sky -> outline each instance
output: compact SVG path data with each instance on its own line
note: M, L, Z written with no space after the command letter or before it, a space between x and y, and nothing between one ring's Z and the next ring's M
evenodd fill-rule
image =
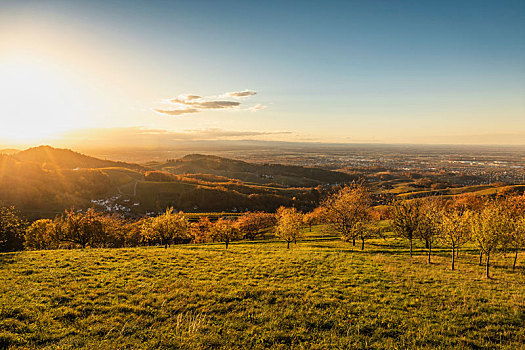
M0 0L0 146L18 146L45 143L76 146L79 142L118 146L134 145L161 146L171 140L234 139L363 143L525 144L525 0L403 1L390 0L334 1L74 1Z

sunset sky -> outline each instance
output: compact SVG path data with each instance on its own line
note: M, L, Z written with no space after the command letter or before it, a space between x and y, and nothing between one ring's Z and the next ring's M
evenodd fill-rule
M74 145L82 140L124 144L139 140L160 146L168 139L242 139L360 143L364 142L525 144L525 0L426 1L366 0L357 1L53 1L0 0L0 146L22 146L42 143Z

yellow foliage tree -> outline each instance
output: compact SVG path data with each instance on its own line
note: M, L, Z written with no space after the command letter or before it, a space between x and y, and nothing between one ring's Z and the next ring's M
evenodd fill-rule
M166 212L161 215L148 219L150 220L145 221L142 227L142 235L147 239L159 242L160 244L165 246L165 248L174 243L181 243L189 239L189 233L188 235L189 225L188 220L182 212L174 213L172 208L167 208Z
M361 237L364 245L364 240L366 237L366 230L367 224L370 220L371 197L367 189L363 185L355 184L357 185L346 186L342 188L336 193L323 202L322 206L325 208L326 218L329 223L333 226L335 230L339 232L344 240L348 241L352 241L354 246L356 238Z
M295 208L280 207L277 211L276 215L277 219L276 232L277 236L287 242L287 248L289 249L291 242L296 241L301 235L301 229L303 221L302 214L298 212Z

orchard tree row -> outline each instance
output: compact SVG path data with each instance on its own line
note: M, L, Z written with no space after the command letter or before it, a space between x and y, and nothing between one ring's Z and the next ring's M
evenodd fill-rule
M487 277L490 273L490 264L494 254L513 251L513 270L516 266L519 252L525 245L525 195L510 195L487 199L471 195L463 195L449 198L437 197L395 201L387 206L376 206L370 193L365 186L357 184L343 187L326 198L314 211L304 214L293 208L280 207L276 213L254 212L246 213L236 219L222 217L213 222L205 216L196 222L190 222L187 215L169 208L159 216L130 221L115 215L110 215L90 209L84 212L69 210L53 219L41 219L28 224L19 216L14 208L0 207L0 250L105 247L129 247L143 245L161 245L167 248L173 244L223 242L227 249L230 242L245 239L254 239L262 233L273 232L290 247L290 243L295 242L303 236L304 228L323 223L331 226L344 240L356 245L356 241L360 242L361 249L365 249L365 242L371 238L385 237L391 233L407 239L411 257L413 253L413 243L417 238L425 243L430 264L434 246L450 249L451 268L456 269L456 259L462 247L469 243L478 248L480 265L485 262Z

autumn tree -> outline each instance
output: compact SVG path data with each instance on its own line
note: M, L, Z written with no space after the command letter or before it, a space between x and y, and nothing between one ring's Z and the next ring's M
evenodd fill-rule
M496 251L502 242L503 238L510 228L509 226L510 220L508 213L501 201L493 200L486 204L486 206L479 212L473 213L470 224L471 233L478 245L480 250L485 254L486 268L486 277L490 279L490 258Z
M67 211L60 217L55 220L55 236L59 242L66 242L81 246L83 249L87 246L94 246L101 241L101 237L103 232L100 216L92 207L86 213L78 212L71 210Z
M236 228L243 234L245 239L253 239L259 234L261 230L267 229L275 225L275 216L269 213L261 212L247 212L240 216L237 220L235 224Z
M361 233L365 232L363 229L370 220L370 214L371 198L369 192L363 185L355 184L356 185L346 186L342 188L335 194L324 201L322 205L325 211L327 221L332 225L335 230L339 232L344 240L353 242L355 246L355 241Z
M287 248L289 249L291 242L296 241L301 235L301 229L303 221L302 214L298 212L295 208L280 207L277 211L276 216L277 220L277 224L275 228L277 236L283 240L287 242Z
M26 248L31 249L50 249L58 247L58 243L55 236L55 224L53 220L47 219L41 219L33 222L25 231L24 236L25 240L24 244Z
M211 236L214 241L224 242L227 250L230 242L236 240L240 238L240 233L232 221L224 218L220 218L211 226Z
M470 239L469 230L469 223L470 211L457 208L453 208L444 211L441 217L441 221L440 226L441 234L439 238L442 243L452 249L452 256L451 269L455 270L456 250Z
M525 194L518 196L509 196L505 202L509 215L509 228L505 240L505 245L514 251L513 268L515 271L519 252L525 245Z
M410 255L412 258L413 252L413 239L417 237L421 220L421 205L419 200L396 200L391 207L391 225L394 233L409 240L410 248Z
M324 206L320 206L309 212L303 215L303 222L306 226L310 227L309 228L310 233L312 230L312 226L314 225L318 225L325 222L327 217L326 213L326 209Z
M189 226L187 218L182 212L174 213L173 208L168 208L166 212L156 217L150 218L149 220L145 221L142 227L142 235L147 239L159 242L160 244L165 246L165 248L174 243L181 243L189 239L188 232Z
M23 237L26 225L26 222L21 218L19 214L14 207L0 207L0 251L5 251L18 250L23 248Z
M442 201L436 198L430 198L423 201L419 217L419 223L417 231L417 236L424 241L428 252L428 262L430 265L433 245L440 233L440 229L442 218Z
M510 222L510 229L508 235L507 241L510 248L514 250L513 269L514 271L516 267L519 252L525 245L525 216L522 216Z
M211 241L210 233L212 228L213 224L208 217L201 217L198 221L190 224L189 232L193 242L196 243L205 243Z

